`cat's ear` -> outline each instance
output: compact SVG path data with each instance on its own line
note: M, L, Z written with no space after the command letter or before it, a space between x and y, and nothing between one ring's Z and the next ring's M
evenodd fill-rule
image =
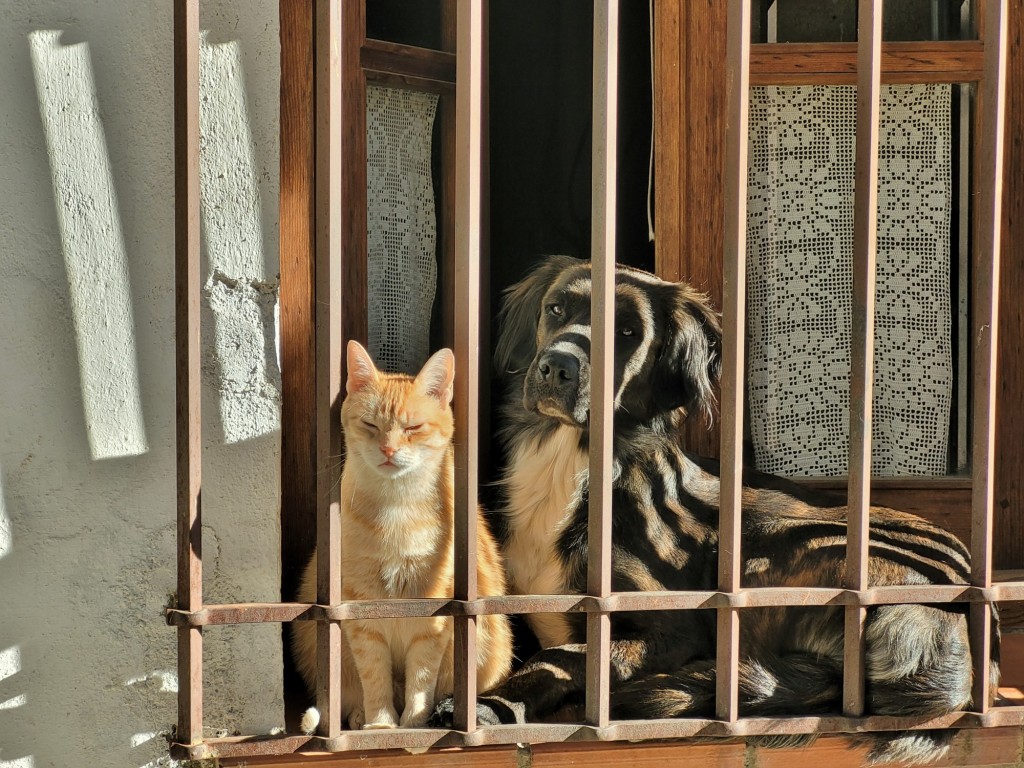
M454 354L450 349L444 348L435 353L426 362L416 378L416 382L428 395L433 397L443 404L449 404L453 397L454 369Z
M346 389L348 394L352 394L375 382L377 378L377 370L369 354L361 344L354 340L349 340L347 347L347 376Z

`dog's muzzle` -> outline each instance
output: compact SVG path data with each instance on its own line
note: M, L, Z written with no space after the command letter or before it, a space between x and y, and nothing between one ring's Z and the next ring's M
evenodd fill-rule
M529 369L524 386L524 404L526 408L574 425L581 425L586 422L589 399L582 396L589 393L589 388L584 380L589 374L588 368L576 355L565 351L548 349L535 358Z

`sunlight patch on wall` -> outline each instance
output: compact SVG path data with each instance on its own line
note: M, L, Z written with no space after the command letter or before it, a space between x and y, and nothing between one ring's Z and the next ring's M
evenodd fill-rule
M0 682L12 677L22 670L20 647L16 645L0 651ZM20 694L0 702L0 710L8 710L23 706L26 702L25 694Z
M204 290L207 306L212 313L214 338L209 375L218 391L221 421L225 442L235 443L275 431L280 424L280 375L277 361L275 316L278 283L264 274L265 259L258 171L246 97L241 47L238 41L211 44L203 32L200 51L200 156L201 214L209 274Z
M0 760L0 768L35 768L34 756L27 756L12 761Z
M21 655L19 646L13 646L0 651L0 682L11 677L21 671Z
M6 511L5 500L2 484L0 482L0 559L11 553L13 546L13 534L11 521Z
M124 684L127 687L144 686L162 692L177 693L179 688L177 674L171 670L154 670L154 671L133 677L126 680Z
M85 422L93 460L144 454L148 449L141 403L128 262L108 150L98 104L89 44L63 45L60 30L39 30L28 35L41 119L46 140L76 336Z

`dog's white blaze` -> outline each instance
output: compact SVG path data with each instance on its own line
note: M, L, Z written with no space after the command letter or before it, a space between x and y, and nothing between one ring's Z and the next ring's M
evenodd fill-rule
M556 549L558 540L570 520L572 512L578 504L587 468L587 454L579 449L580 430L562 425L550 437L520 445L513 456L506 482L508 487L510 532L505 548L512 592L520 594L559 594L565 592L565 578ZM564 616L557 614L532 614L528 620L543 647L562 645L569 641L569 629Z
M566 286L565 292L583 297L589 300L591 295L591 279L588 277L582 277L573 281Z
M642 319L642 338L637 348L626 363L624 367L622 381L616 394L614 404L617 409L620 405L621 397L631 380L639 374L647 358L654 336L654 312L648 297L631 286L624 285L618 287L618 291L631 297L634 301L637 310Z

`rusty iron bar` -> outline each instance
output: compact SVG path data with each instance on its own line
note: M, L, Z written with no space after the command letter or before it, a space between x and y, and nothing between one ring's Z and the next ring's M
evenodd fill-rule
M455 535L454 542L455 598L473 601L477 596L477 561L479 376L480 274L482 193L483 6L481 0L460 0L457 6L456 58L455 231L455 347L456 371L455 402ZM476 617L467 614L457 617L454 623L454 691L456 728L470 733L476 726Z
M303 748L327 752L454 747L471 747L526 743L595 741L603 742L706 737L720 738L819 733L856 733L868 731L894 731L951 728L1019 727L1024 725L1024 707L999 707L982 714L971 712L956 712L932 718L881 716L860 717L820 716L761 718L742 718L732 722L697 718L641 721L612 721L604 728L575 723L481 726L471 733L442 729L402 729L371 731L344 731L335 739L312 738L304 736L264 737L249 736L208 739L205 743L191 746L176 744L171 748L174 758L207 759L290 753Z
M973 301L974 311L973 331L974 401L973 405L971 579L973 585L984 589L992 584L992 523L993 519L998 309L1004 160L1007 27L1008 6L1005 0L984 0L982 7L982 29L985 69L979 100L982 123L976 179L978 193L977 232L972 277L974 285ZM973 705L978 712L985 713L990 705L991 604L978 603L971 606L971 645L973 661Z
M903 585L874 587L861 591L838 588L753 588L730 593L699 591L636 593L615 593L605 598L575 595L553 595L486 597L471 601L435 599L372 601L343 601L333 606L299 603L249 603L206 606L195 612L172 609L167 610L167 623L173 626L214 626L218 625L316 620L325 621L442 616L521 615L539 613L583 612L587 613L728 608L736 609L793 606L863 606L903 604L969 603L1008 601L1024 601L1024 581L981 588L968 585Z
M589 423L588 540L588 595L603 599L611 594L611 523L614 372L615 274L617 143L618 40L619 0L594 0L593 32L592 173L591 294L591 399ZM595 612L587 615L586 694L585 700L586 720L592 725L603 728L609 721L610 619L606 613Z
M721 592L736 592L740 587L741 555L741 488L743 461L744 384L746 288L747 177L751 7L747 0L729 0L727 25L727 111L725 151L723 290L723 338L721 400L722 409L718 584ZM719 608L717 620L716 713L720 719L731 722L738 718L739 616L734 606Z
M196 611L202 609L201 453L200 302L199 62L199 0L175 0L173 15L175 194L176 463L177 481L177 609ZM202 628L194 625L182 625L177 633L178 679L178 738L186 742L199 742L202 738L203 702Z
M860 0L858 10L858 74L852 283L853 287L849 424L847 541L845 587L861 591L868 587L869 518L872 464L872 407L874 364L874 330L877 241L878 161L880 118L882 23L883 0ZM864 606L852 605L845 608L843 710L848 717L863 714L865 699L864 658L867 610Z
M315 5L314 32L315 154L315 392L316 414L315 456L317 475L317 597L320 604L331 605L341 601L341 568L340 493L334 466L341 453L340 415L342 358L341 316L342 268L342 12L340 0L319 0ZM322 622L317 627L317 705L321 714L319 735L330 737L340 733L341 626L335 623Z

